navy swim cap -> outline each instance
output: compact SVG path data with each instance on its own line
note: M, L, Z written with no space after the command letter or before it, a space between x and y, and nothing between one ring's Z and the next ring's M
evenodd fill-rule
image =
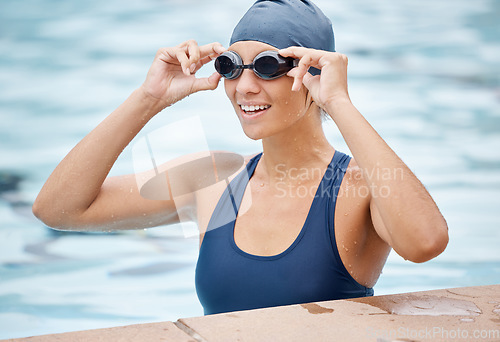
M269 44L279 49L283 49L292 46L299 46L329 51L335 51L334 36L331 22L314 3L308 0L257 0L241 19L235 28L230 41L230 45L239 41L253 40Z
M327 18L317 6L308 0L257 0L241 19L235 28L230 41L230 45L239 41L257 41L265 43L275 47L279 49L283 49L291 46L299 46L335 52L334 34L331 21ZM313 74L319 74L319 72L313 72L309 71ZM314 68L314 71L320 71Z

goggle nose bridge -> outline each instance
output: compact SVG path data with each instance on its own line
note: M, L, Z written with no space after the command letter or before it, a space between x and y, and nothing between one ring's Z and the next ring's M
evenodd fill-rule
M236 68L239 69L251 69L253 70L254 68L254 64L252 63L253 64L248 64L236 65Z

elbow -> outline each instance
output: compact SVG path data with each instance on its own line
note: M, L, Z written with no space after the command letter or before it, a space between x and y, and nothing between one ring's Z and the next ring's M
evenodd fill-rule
M42 222L48 227L56 230L65 231L74 231L75 226L70 223L67 216L63 211L58 213L57 214L52 205L45 203L37 197L32 207L32 212L34 216Z
M413 240L406 250L405 252L399 253L404 259L417 263L422 263L433 259L444 252L449 242L448 227L444 220L437 225L435 224L422 232L419 236L413 237Z
M416 263L422 263L430 260L436 257L442 253L446 248L449 241L448 229L445 223L444 227L440 227L438 231L434 228L434 232L426 237L421 239L418 243L414 244L414 248L411 252L406 259Z
M436 257L442 253L445 249L448 243L448 234L438 239L435 239L430 243L422 247L411 260L416 263L422 263L430 260Z
M32 207L32 211L35 217L45 224L49 228L59 231L74 232L85 232L102 231L106 228L104 226L89 220L85 215L85 211L81 210L72 210L64 209L54 204L50 201L41 200L37 197Z
M35 217L44 223L48 225L47 222L48 217L46 207L43 203L38 197L33 204L32 207L32 212Z
M44 205L43 201L42 201L37 198L34 203L32 207L32 212L36 218L40 220L42 222L47 226L51 228L58 229L58 221L53 214L49 210L47 205Z

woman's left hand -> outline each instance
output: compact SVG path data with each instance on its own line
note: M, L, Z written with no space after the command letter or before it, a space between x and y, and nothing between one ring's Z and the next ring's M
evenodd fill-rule
M419 263L429 260L442 253L448 242L448 228L446 222L432 198L423 185L352 104L349 98L347 87L347 57L342 54L299 47L291 47L278 51L282 56L300 58L299 66L289 71L288 75L294 78L292 90L298 91L303 83L308 89L317 105L326 111L332 118L339 129L359 167L358 171L351 171L351 176L360 180L359 189L368 190L369 207L371 222L367 220L366 231L374 229L380 238L404 258ZM310 66L321 69L321 75L313 76L307 73ZM379 177L386 171L390 171L392 177ZM356 177L361 174L362 180Z
M339 53L300 47L290 47L285 49L279 50L279 54L285 57L291 57L300 59L299 65L295 68L289 71L287 75L294 78L294 82L292 87L292 91L299 91L303 83L308 88L315 102L318 106L326 111L330 104L342 100L350 101L348 93L347 82L347 69L348 61L347 56ZM314 67L321 70L321 74L314 76L308 73L309 67Z

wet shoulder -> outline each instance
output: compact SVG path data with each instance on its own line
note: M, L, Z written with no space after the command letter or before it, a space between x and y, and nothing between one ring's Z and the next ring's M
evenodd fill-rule
M366 181L364 177L364 172L359 166L354 158L351 158L345 173L340 190L339 196L345 196L352 199L357 198L357 200L366 199L370 198L370 190Z

